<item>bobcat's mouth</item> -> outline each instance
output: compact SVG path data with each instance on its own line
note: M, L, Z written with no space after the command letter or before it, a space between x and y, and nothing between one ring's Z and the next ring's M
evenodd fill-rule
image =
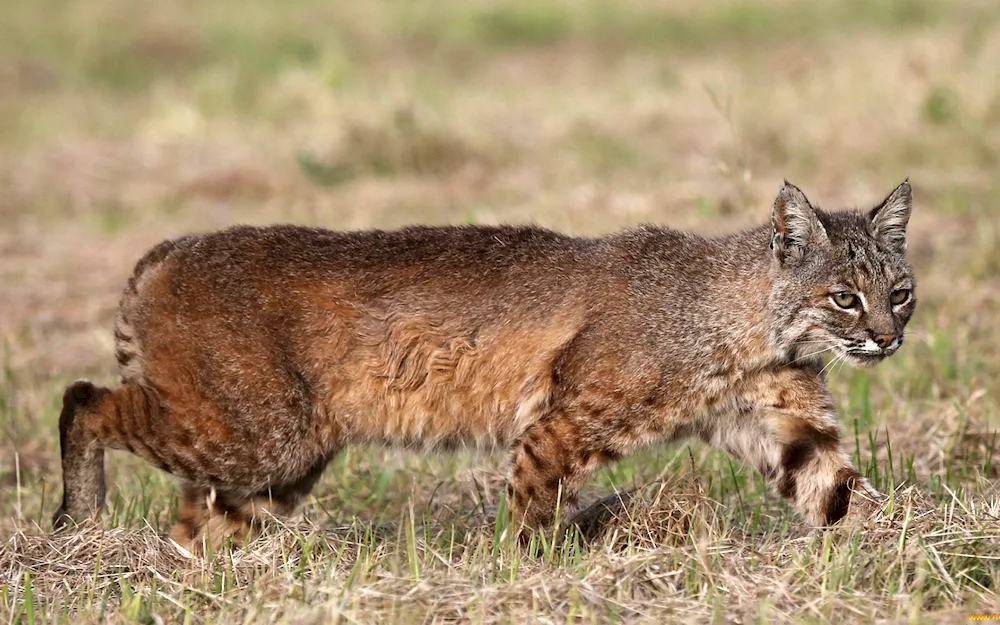
M858 350L850 350L845 353L845 359L853 366L860 368L868 368L873 367L884 360L894 352L888 351L874 352Z

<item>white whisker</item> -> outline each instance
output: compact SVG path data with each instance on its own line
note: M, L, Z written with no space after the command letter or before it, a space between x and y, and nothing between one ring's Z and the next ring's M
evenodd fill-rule
M835 364L839 361L841 362L846 360L846 353L837 352L834 358L829 361L822 369L819 374L821 376L829 369Z
M830 351L834 348L828 346L827 347L801 355L794 359L789 362L789 364L793 364L800 361L818 356Z

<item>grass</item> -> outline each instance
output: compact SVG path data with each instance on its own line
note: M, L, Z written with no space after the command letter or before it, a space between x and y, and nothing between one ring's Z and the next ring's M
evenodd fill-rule
M322 3L135 3L39 0L12 4L0 22L0 499L0 622L562 622L958 622L1000 606L1000 332L1000 233L995 206L1000 155L999 10L987 0L692 2L504 2ZM409 223L534 222L576 233L595 234L650 221L717 234L766 219L773 196L786 176L825 206L870 204L908 175L916 191L909 250L919 278L920 304L902 352L874 371L835 370L830 377L851 456L891 499L884 507L827 532L810 530L753 472L694 442L658 448L605 469L587 488L587 498L641 487L627 512L592 540L540 538L533 552L515 547L503 522L483 522L502 509L502 455L425 455L351 448L332 463L299 520L273 524L252 545L199 560L185 560L159 538L175 518L176 482L127 454L109 454L109 509L100 523L66 536L49 536L47 520L59 495L58 400L65 385L80 376L111 384L115 377L111 331L118 295L136 257L162 238L238 223L298 222L334 228L393 227Z

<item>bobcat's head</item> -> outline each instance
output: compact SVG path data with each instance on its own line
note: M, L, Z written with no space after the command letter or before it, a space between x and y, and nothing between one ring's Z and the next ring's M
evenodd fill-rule
M912 197L910 184L906 180L871 211L826 212L814 207L799 188L786 182L773 206L771 247L773 252L771 306L779 321L781 339L796 358L828 351L857 367L873 366L897 351L903 342L905 326L914 312L916 302L915 279L906 258L906 227L911 213Z

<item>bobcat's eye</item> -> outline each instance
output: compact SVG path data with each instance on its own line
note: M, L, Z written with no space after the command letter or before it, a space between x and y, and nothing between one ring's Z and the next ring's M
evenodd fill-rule
M832 299L836 305L840 307L840 308L849 309L856 307L858 303L858 298L855 294L844 291L835 293L832 295Z
M892 305L900 305L904 303L909 300L911 293L910 289L897 289L892 291L889 298Z

